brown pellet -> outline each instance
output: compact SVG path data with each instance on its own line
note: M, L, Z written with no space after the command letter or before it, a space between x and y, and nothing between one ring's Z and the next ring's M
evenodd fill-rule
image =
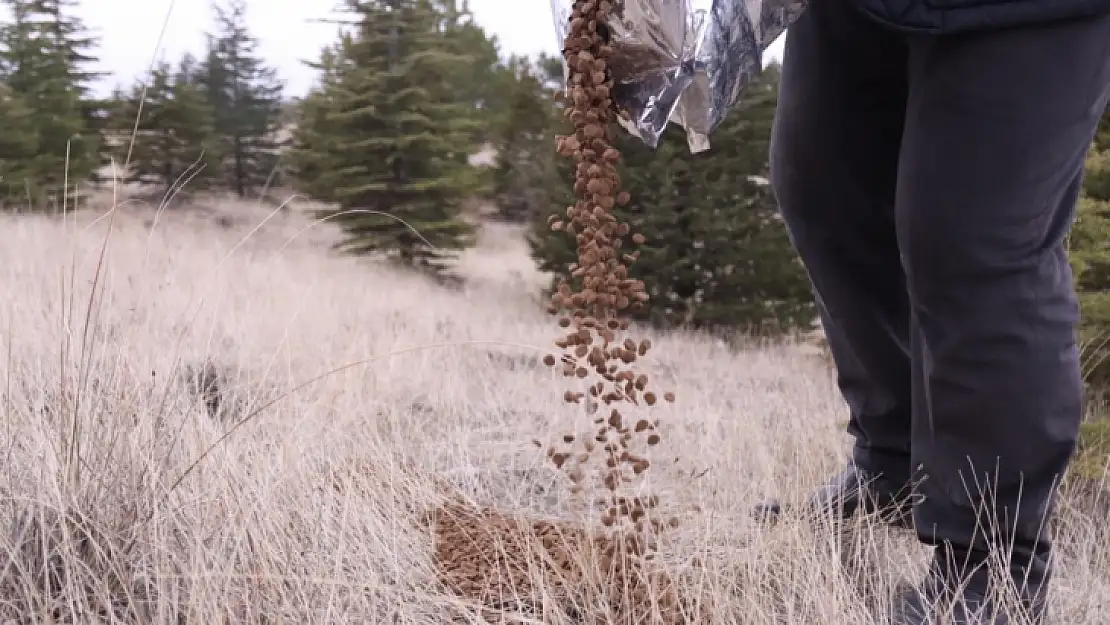
M563 362L563 374L577 386L564 392L565 403L579 405L601 429L564 435L563 442L573 450L548 453L552 462L566 474L576 492L599 485L605 489L599 504L605 511L602 524L624 534L629 549L635 553L647 552L656 541L647 534L655 524L646 522L644 505L628 505L652 462L644 454L661 440L654 421L634 413L656 404L659 396L646 373L636 371L651 348L651 340L625 335L632 323L628 313L642 309L650 300L645 284L629 271L640 253L631 247L646 244L647 238L612 212L616 207L629 205L633 197L622 187L618 167L623 158L612 142L619 130L614 122L626 114L615 107L612 98L611 52L602 28L614 6L609 0L578 0L574 4L562 55L568 74L565 117L574 129L555 139L557 154L573 160L575 203L548 220L551 230L570 236L576 248L576 258L553 292L547 311L559 316L558 325L566 332L554 342L563 355L543 358L548 367ZM670 403L675 395L669 390L661 395ZM602 405L609 414L593 415Z

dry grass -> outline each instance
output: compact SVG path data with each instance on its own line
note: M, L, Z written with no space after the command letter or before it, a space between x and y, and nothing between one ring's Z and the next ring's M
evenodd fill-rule
M437 580L434 511L451 489L504 515L576 523L566 487L529 441L562 433L579 414L560 400L565 383L538 362L559 330L538 308L533 290L539 281L510 231L493 232L489 247L467 255L461 269L476 278L469 288L452 292L364 261L335 257L320 250L329 232L318 228L296 238L308 222L293 212L250 234L266 212L251 206L221 207L235 218L223 228L186 215L162 215L154 225L146 208L119 212L109 237L109 219L3 218L0 252L0 388L2 400L0 507L0 623L398 623L493 622L541 603L563 601L557 572L539 556L525 562L513 607L494 615L454 594ZM844 448L843 409L824 363L791 346L737 352L697 337L655 336L649 372L680 392L677 404L657 407L666 434L649 479L684 523L666 539L657 567L675 582L694 622L752 624L865 623L867 607L901 576L920 572L923 552L907 536L862 524L841 543L800 522L763 530L748 520L748 507L765 493L784 492L796 496L839 466ZM1104 624L1110 588L1110 533L1094 516L1072 509L1061 527L1062 562L1054 599L1061 622ZM580 599L574 608L545 611L547 623L582 623L592 608ZM507 535L483 538L469 548L471 558L496 556ZM514 622L539 622L525 613Z

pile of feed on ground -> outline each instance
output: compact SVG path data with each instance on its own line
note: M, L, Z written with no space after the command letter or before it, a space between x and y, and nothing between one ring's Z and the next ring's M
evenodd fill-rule
M436 541L435 562L441 583L453 594L465 598L496 623L517 614L524 619L541 617L546 622L564 622L631 625L648 623L685 624L692 607L682 601L675 583L663 573L644 566L642 559L630 557L615 536L589 530L584 524L525 519L460 501L439 507L429 520Z
M590 423L588 431L569 431L552 445L534 441L565 476L581 514L575 525L516 519L496 511L459 504L445 506L433 515L437 565L442 581L451 591L491 610L538 612L555 608L581 622L678 624L686 620L672 581L652 566L660 533L679 524L677 518L661 516L658 496L646 494L644 479L652 463L647 452L662 441L657 422L634 412L657 403L659 395L649 388L649 377L635 370L636 361L651 350L651 342L628 337L627 310L644 305L648 298L641 281L630 278L628 268L638 253L624 251L626 241L640 245L646 241L614 216L611 209L630 200L615 168L622 155L612 146L617 110L611 98L613 82L607 66L611 53L603 32L613 4L605 0L583 0L575 3L563 52L568 74L566 116L574 126L573 134L557 137L557 152L576 161L575 204L550 220L552 230L575 238L578 260L569 267L570 278L560 281L549 307L567 333L555 343L564 353L545 357L546 365L559 368L576 385L564 393L566 403L581 406ZM540 575L549 594L554 587L557 597L542 596L533 577ZM597 510L600 523L589 523L589 512ZM674 394L666 391L662 398L674 402Z

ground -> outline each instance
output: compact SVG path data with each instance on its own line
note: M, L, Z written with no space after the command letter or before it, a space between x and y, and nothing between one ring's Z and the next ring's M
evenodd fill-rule
M560 437L580 416L561 401L565 382L540 363L560 329L540 308L538 291L545 278L532 268L518 230L489 224L481 245L459 263L470 284L454 291L373 263L327 253L333 231L311 224L296 209L280 212L248 203L200 201L195 211L127 205L113 213L95 210L70 218L2 217L0 330L4 466L0 485L0 582L0 622L106 622L161 623L446 623L509 618L468 603L437 582L434 510L450 495L495 507L504 515L572 524L578 522L566 485L530 441ZM644 369L679 394L675 404L655 407L664 437L647 475L681 525L664 539L658 564L703 623L752 624L866 623L866 610L900 579L920 574L924 552L909 536L863 523L838 542L799 520L768 529L751 522L749 508L762 497L779 492L794 500L840 465L846 448L844 411L826 362L799 344L734 349L702 337L645 333L657 344ZM1062 559L1053 600L1061 623L1101 625L1110 591L1110 531L1088 498L1068 497L1057 531ZM537 563L526 592L555 595L554 575ZM579 617L546 616L550 623L588 622ZM496 551L496 540L482 544L477 556Z

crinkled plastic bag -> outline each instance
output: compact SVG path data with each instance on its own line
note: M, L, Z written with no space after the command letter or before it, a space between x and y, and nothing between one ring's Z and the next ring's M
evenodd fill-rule
M618 107L629 115L619 123L654 150L669 121L685 128L691 153L709 149L709 136L754 77L761 73L763 52L804 10L808 0L612 0L615 8L606 25L614 55L608 60L614 79L613 99ZM560 47L565 39L575 0L550 0Z

